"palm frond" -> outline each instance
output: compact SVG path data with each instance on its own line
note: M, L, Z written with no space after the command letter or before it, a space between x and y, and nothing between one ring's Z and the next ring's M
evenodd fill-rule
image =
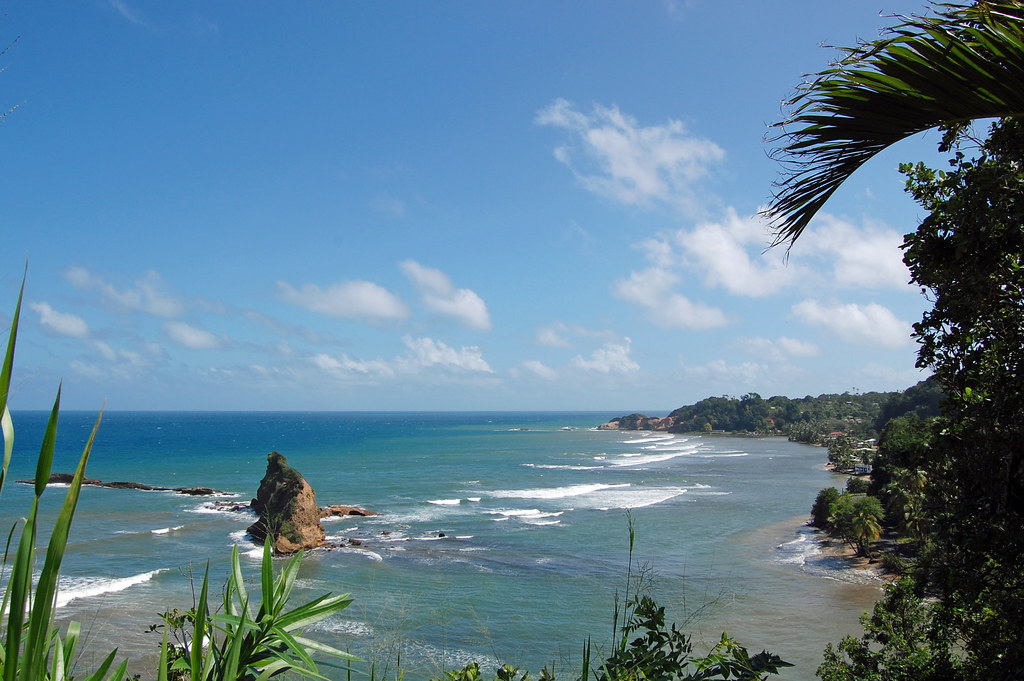
M871 158L896 142L923 131L986 118L1024 116L1024 0L980 0L972 5L934 4L935 15L903 17L883 38L845 49L845 56L798 88L796 95L785 104L788 116L771 127L778 133L768 141L777 145L771 155L784 166L772 200L764 212L773 228L775 245L794 242L842 183Z

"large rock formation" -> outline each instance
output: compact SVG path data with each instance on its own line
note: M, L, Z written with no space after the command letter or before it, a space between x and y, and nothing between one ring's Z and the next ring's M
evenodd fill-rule
M671 432L676 424L676 417L668 416L663 418L653 417L648 417L643 414L636 413L620 417L598 426L598 430L636 430L667 431Z
M321 511L316 501L314 490L297 470L288 465L284 456L275 450L269 454L266 473L261 482L256 496L249 505L259 516L258 520L248 527L248 531L254 540L262 544L269 534L276 554L287 554L324 545L325 533L320 523Z

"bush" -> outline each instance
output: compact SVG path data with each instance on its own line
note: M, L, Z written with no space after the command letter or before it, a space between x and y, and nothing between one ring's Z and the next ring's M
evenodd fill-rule
M818 494L812 507L810 524L814 527L825 530L829 527L830 519L834 513L834 509L840 498L840 493L835 487L829 487L821 490Z
M851 494L867 494L871 485L870 480L867 478L852 476L848 478L846 486L846 491Z

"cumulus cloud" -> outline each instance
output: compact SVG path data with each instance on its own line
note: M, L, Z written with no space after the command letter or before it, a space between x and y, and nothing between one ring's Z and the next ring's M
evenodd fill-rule
M826 330L841 339L852 343L886 347L901 347L909 344L911 340L912 327L910 323L898 319L887 307L874 303L864 305L852 304L841 304L825 305L813 300L805 300L793 306L792 310L795 316L808 325Z
M371 360L356 360L343 354L339 359L325 354L318 354L313 359L314 365L319 369L338 375L356 374L373 376L386 377L394 376L395 371L387 362L381 359Z
M538 330L534 341L540 346L556 348L569 348L573 344L564 336L564 325L543 327Z
M738 340L736 345L742 350L748 353L779 364L794 357L808 357L820 355L820 350L815 344L787 337L783 337L773 340L758 337Z
M484 301L473 290L456 288L448 276L440 270L423 266L414 260L405 260L399 265L405 275L421 295L424 305L433 312L455 319L468 328L486 331L492 330L492 323Z
M371 322L379 322L404 319L409 316L409 309L398 297L379 285L365 281L351 281L335 284L323 289L316 285L306 283L299 290L284 281L278 281L279 296L286 301L325 315L342 319L353 319Z
M752 297L770 295L794 280L795 272L786 267L782 248L766 252L768 231L762 220L756 216L741 217L730 207L721 220L703 222L690 230L679 230L672 238L682 252L682 260L699 272L707 286L723 288L733 294Z
M80 317L74 314L58 312L45 302L30 303L30 308L39 315L40 324L45 328L57 334L79 338L86 338L89 334L88 324Z
M631 359L631 339L627 337L620 343L608 343L592 352L589 358L585 358L580 355L575 356L570 362L571 366L588 371L594 371L605 374L614 373L632 373L639 370L639 365Z
M804 233L793 251L792 258L801 259L806 255L822 255L832 259L832 272L834 280L839 285L852 288L885 288L906 289L910 280L910 274L902 259L903 255L902 249L903 235L895 230L872 224L860 228L829 214L821 214Z
M678 283L679 278L675 273L660 267L652 267L638 272L632 272L628 279L621 279L614 283L612 288L613 294L618 298L645 308L649 319L655 324L667 328L681 328L695 330L704 330L728 325L729 321L722 310L700 303L692 301L685 296L671 290Z
M707 173L710 167L724 158L725 151L713 142L691 136L680 121L671 120L660 126L642 126L632 117L623 113L616 107L595 106L591 113L583 113L567 100L558 99L537 113L535 123L558 128L570 134L574 142L555 148L555 158L570 168L580 183L589 190L627 204L643 204L657 200L674 206L689 214L698 214L703 203L695 189L697 181Z
M546 380L555 380L558 376L557 371L536 360L526 360L522 362L523 368L535 375Z
M711 390L711 386L717 386L756 385L772 374L765 365L754 362L746 362L738 364L730 364L721 359L715 359L702 366L684 366L683 370L692 380Z
M181 314L183 307L179 300L165 291L166 286L158 272L150 270L141 278L135 281L135 288L120 289L79 266L72 266L66 273L66 278L77 290L98 291L102 298L120 307L136 311L141 311L158 316L171 318Z
M457 350L440 341L425 337L415 339L409 336L404 336L403 341L409 351L408 361L419 367L427 367L437 365L478 372L493 373L492 369L483 358L481 350L475 346L464 346Z
M178 321L169 321L164 324L164 330L173 341L187 348L196 350L207 349L218 349L223 345L220 338L208 331L194 327L186 323Z

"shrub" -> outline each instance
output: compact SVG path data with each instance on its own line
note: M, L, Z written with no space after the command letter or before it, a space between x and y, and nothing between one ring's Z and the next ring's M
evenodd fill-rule
M829 527L830 519L833 515L835 506L838 502L840 497L840 493L835 487L829 487L821 490L818 494L812 507L811 514L811 526L821 529L826 529Z

